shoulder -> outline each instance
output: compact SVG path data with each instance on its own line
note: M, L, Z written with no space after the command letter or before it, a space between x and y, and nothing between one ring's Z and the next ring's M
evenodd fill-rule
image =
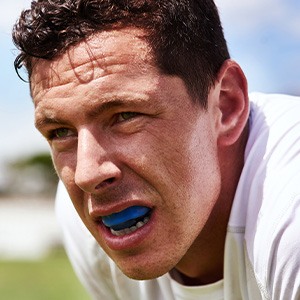
M298 114L300 107L300 97L293 96L280 94L270 94L254 93L249 94L250 102L250 120L252 125L255 129L259 126L264 125L270 127L282 120L290 120L286 124L287 127L291 122L298 121L299 123L299 114Z
M300 241L299 237L300 217L300 98L282 95L251 94L251 105L250 134L245 155L245 165L237 195L238 208L242 210L243 219L236 217L239 223L245 227L245 240L246 254L253 272L263 293L272 299L297 299L300 295ZM235 209L235 216L239 211Z

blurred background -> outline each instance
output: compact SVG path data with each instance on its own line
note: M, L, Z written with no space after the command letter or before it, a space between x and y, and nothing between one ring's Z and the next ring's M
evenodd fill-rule
M1 299L11 300L16 299L88 299L72 270L61 247L61 235L54 216L54 199L57 180L50 158L47 144L33 126L33 106L30 98L28 84L21 81L14 72L13 62L17 53L11 41L11 29L21 10L30 6L30 0L9 0L0 9L0 35L1 47L0 63L1 67L0 128L1 143L0 154L0 287ZM300 96L300 0L254 0L250 1L230 0L215 0L219 10L232 58L240 63L249 81L249 91L257 91L271 93L286 93Z

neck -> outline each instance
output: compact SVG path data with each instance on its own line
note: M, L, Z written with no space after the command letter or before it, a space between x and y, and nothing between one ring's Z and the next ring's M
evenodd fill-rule
M229 216L230 208L226 206L221 206L221 201L218 201L215 206L208 221L200 234L196 240L179 263L177 264L175 268L170 274L176 280L186 285L203 285L213 283L223 278L223 262L225 241L228 218L223 217L224 215ZM219 217L222 212L222 218Z

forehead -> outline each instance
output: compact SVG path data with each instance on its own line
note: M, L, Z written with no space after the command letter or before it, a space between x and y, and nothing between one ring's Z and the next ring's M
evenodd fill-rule
M118 72L118 70L124 69L132 63L142 69L146 66L154 65L151 49L145 39L146 35L142 30L134 28L125 28L118 30L113 30L101 32L94 35L76 45L71 47L62 55L50 61L38 59L34 61L33 71L30 79L32 96L34 100L36 95L42 90L44 91L55 86L62 86L75 80L81 83L87 83L98 77L102 77L114 73Z

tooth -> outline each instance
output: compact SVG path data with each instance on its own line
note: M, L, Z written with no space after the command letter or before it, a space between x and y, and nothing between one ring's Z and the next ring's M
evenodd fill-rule
M132 226L130 229L131 232L133 232L137 230L138 228L136 226Z
M124 234L123 230L119 231L115 231L112 229L111 228L111 233L116 236L120 236L124 235Z
M145 223L141 221L137 223L136 226L137 228L141 228Z
M149 221L149 217L145 217L143 221L139 221L135 226L131 226L130 228L126 228L121 230L114 231L116 230L111 229L111 233L116 236L122 236L133 232L145 225Z

